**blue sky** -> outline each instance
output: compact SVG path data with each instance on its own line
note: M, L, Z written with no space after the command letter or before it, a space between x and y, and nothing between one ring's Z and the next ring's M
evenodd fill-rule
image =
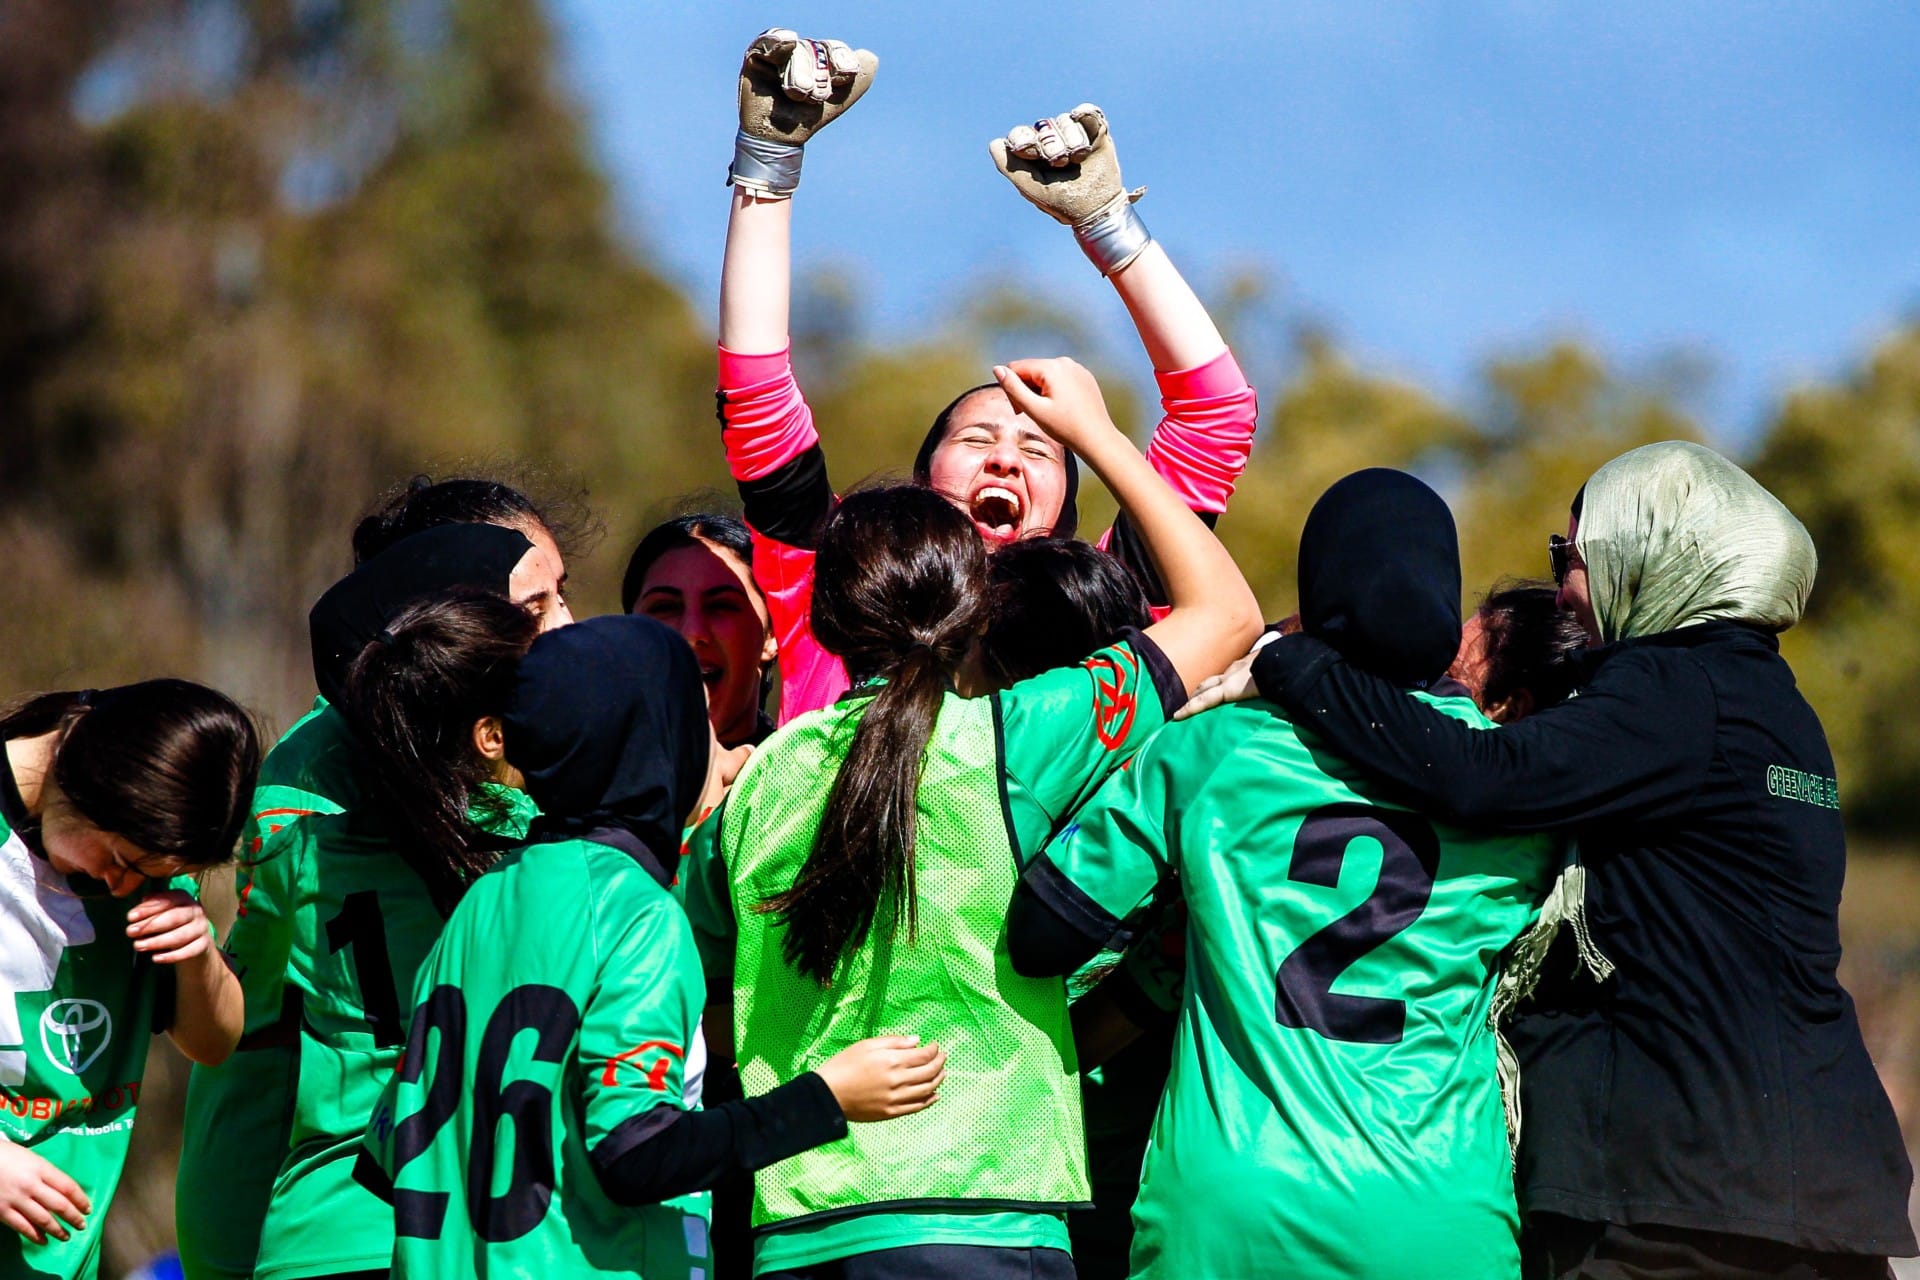
M1683 3L1194 4L1125 0L1100 5L762 4L555 0L566 69L634 235L711 310L719 270L738 54L755 31L776 23L874 48L882 64L874 91L811 148L796 213L796 265L846 270L867 303L871 334L923 333L988 274L1023 280L1117 336L1125 315L1059 227L1025 205L993 171L984 144L1011 124L1091 99L1109 111L1128 182L1152 188L1140 212L1202 292L1249 265L1272 273L1282 316L1326 325L1367 365L1464 397L1484 360L1567 334L1586 338L1627 371L1651 369L1674 351L1708 360L1713 377L1694 404L1725 440L1743 439L1785 387L1840 372L1896 321L1920 311L1920 6L1890 3Z

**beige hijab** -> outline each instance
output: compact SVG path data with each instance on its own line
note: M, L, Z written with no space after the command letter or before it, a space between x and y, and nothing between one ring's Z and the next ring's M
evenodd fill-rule
M1657 634L1713 620L1737 620L1778 632L1793 626L1802 616L1818 568L1815 548L1807 531L1784 505L1742 469L1712 450L1688 442L1668 441L1633 449L1602 466L1587 483L1576 529L1576 547L1588 570L1592 606L1604 641Z

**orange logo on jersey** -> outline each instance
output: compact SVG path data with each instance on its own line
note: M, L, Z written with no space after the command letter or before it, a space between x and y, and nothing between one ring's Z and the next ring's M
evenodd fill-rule
M605 1088L617 1086L617 1069L620 1063L652 1050L660 1051L660 1056L644 1066L646 1087L653 1092L666 1092L666 1078L674 1059L685 1057L683 1046L660 1040L643 1043L608 1059L600 1081Z
M1137 699L1131 688L1137 681L1137 664L1124 649L1116 654L1126 656L1132 669L1124 669L1116 657L1103 653L1087 660L1083 665L1094 675L1095 691L1094 726L1097 737L1109 751L1125 744L1135 718Z

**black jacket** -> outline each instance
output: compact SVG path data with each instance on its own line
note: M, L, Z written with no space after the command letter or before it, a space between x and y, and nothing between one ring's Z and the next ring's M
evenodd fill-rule
M1910 1255L1916 1248L1906 1210L1912 1173L1893 1111L1865 1048L1851 1000L1836 978L1845 843L1826 736L1769 634L1723 621L1591 650L1579 697L1498 732L1476 732L1344 663L1331 648L1302 636L1267 645L1253 668L1262 692L1345 759L1393 784L1413 807L1465 823L1574 833L1589 878L1585 909L1593 940L1618 969L1598 984L1574 963L1570 937L1557 942L1538 993L1509 1029L1522 1066L1524 1121L1518 1174L1523 1208L1593 1221L1661 1224L1766 1238L1813 1250Z

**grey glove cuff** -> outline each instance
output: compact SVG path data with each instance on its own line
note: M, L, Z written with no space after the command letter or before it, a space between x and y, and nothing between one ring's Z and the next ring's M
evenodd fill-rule
M1111 276L1132 262L1152 241L1151 234L1133 207L1129 194L1123 191L1120 195L1072 229L1083 251L1104 276Z
M801 145L758 138L741 131L736 133L735 154L729 170L728 184L743 187L770 197L789 197L798 186L804 150Z

